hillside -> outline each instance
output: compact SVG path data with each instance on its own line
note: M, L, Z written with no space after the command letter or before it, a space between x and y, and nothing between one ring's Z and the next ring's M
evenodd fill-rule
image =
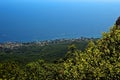
M111 27L109 32L105 32L103 33L101 38L96 41L94 41L90 40L87 46L88 47L82 47L83 51L82 49L81 51L79 46L75 46L76 43L76 45L79 43L74 42L70 43L70 44L66 50L65 48L66 55L65 53L63 58L62 56L61 59L54 58L58 60L55 62L49 62L44 59L40 59L32 62L27 63L26 65L22 65L15 61L7 61L0 63L0 79L13 80L94 80L120 80L120 27L119 29L120 25L118 24L116 24L112 27ZM63 48L61 44L57 45L57 47L56 44L54 46L50 45L48 45L43 48L43 52L47 53L50 52L55 52L55 54L57 54L55 50L59 50L60 46L61 47L60 54L62 49ZM32 48L28 47L24 50L22 47L23 52L26 52L27 48L28 48L28 51L32 49L35 47ZM52 57L51 56L47 54L47 58L48 56ZM30 53L32 51L28 52ZM53 56L56 57L56 55ZM40 50L42 49L37 49ZM31 57L33 56L32 54ZM19 51L21 51L20 49Z
M2 62L6 60L13 60L18 62L22 64L25 63L23 64L27 64L29 62L35 61L39 59L43 59L49 61L49 62L57 60L61 58L65 58L64 57L67 51L68 46L72 44L75 44L77 48L83 51L84 51L85 48L90 40L92 40L96 41L98 39L96 38L81 38L79 39L61 39L49 41L34 42L22 43L6 43L2 44L2 46L0 54L0 62Z

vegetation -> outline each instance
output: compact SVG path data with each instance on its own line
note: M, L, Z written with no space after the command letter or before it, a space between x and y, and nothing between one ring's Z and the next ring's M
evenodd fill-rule
M114 25L110 30L109 32L103 34L102 38L96 41L97 42L91 41L90 40L87 46L84 50L84 51L79 49L79 46L77 46L73 43L68 46L68 50L66 51L66 47L64 47L61 45L60 44L58 48L56 45L52 46L50 45L43 48L44 47L34 47L32 48L36 48L39 50L43 50L43 53L51 52L55 52L54 57L56 57L59 55L53 50L58 50L60 49L66 52L67 53L66 54L61 56L65 56L63 57L59 58L55 58L55 61L51 62L51 63L47 61L46 60L45 58L41 59L40 57L39 61L37 57L36 61L26 63L25 65L22 65L15 61L5 61L0 63L0 79L11 80L120 80L120 28L119 30L118 26ZM31 51L28 51L26 48L25 50L22 48L23 52L31 54ZM58 53L61 55L60 53L62 53L62 51ZM36 55L40 56L38 54L34 54ZM47 56L50 58L48 55L44 55ZM20 58L23 59L23 56ZM21 51L21 50L22 49L18 50ZM27 50L27 51L28 52L24 51ZM34 55L30 55L33 56L35 56ZM53 58L52 56L51 59Z
M7 48L1 50L0 53L0 62L3 62L7 60L11 60L16 61L22 64L27 64L27 63L35 61L39 59L42 59L49 62L53 62L56 61L61 58L65 58L64 57L67 52L67 49L68 45L75 44L76 46L77 47L83 51L84 51L85 48L90 40L82 40L78 41L70 41L66 42L64 41L59 43L51 44L43 46L37 45L39 44L29 43L24 43L25 45L27 44L27 46L24 46L23 44L23 46L16 49L17 48L13 49ZM95 38L94 40L96 40Z

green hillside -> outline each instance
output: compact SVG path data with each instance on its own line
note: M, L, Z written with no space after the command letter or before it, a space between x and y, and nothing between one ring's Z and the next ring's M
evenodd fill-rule
M13 50L14 51L9 52L10 54L7 54L3 52L1 52L1 56L5 57L3 58L1 57L3 60L0 64L0 79L3 80L120 80L120 29L120 25L116 24L114 26L110 28L109 32L104 32L99 40L95 41L90 40L86 42L78 43L79 42L74 42L67 44L58 44L43 46L44 47L35 46L23 47L16 50L18 51ZM4 62L4 58L8 58L11 56L9 55L15 55L11 57L9 61L5 61ZM22 61L19 59L22 59L24 60L21 62L25 62L25 65L22 65L18 60ZM31 63L31 59L35 59L32 61ZM38 54L37 52L42 52ZM17 54L17 52L19 52L19 54ZM28 59L24 59L22 58L26 58ZM19 55L19 57L15 57L18 56ZM88 46L87 44L88 42Z
M18 62L22 64L27 64L28 62L32 62L38 60L38 59L42 59L47 61L49 62L53 62L62 58L64 58L65 54L66 54L68 49L67 49L69 45L74 44L75 44L77 48L83 51L84 51L86 46L87 46L88 43L91 39L90 38L87 40L82 40L78 41L76 40L72 41L70 40L66 42L64 41L56 43L52 44L54 43L51 43L47 45L42 46L35 43L24 43L24 45L23 46L16 49L16 48L11 49L9 48L2 49L0 53L0 62L3 62L7 60L12 60ZM98 39L96 38L92 39L93 40L95 41ZM54 40L53 42L55 42Z

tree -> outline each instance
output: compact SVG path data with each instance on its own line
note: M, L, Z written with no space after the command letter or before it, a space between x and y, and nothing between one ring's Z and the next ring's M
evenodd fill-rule
M5 62L0 65L0 78L4 80L20 80L18 79L22 80L24 79L23 75L24 77L24 72L22 71L17 63L13 61L7 61L9 62Z

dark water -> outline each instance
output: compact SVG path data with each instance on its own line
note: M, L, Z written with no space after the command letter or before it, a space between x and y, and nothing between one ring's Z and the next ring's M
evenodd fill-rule
M116 19L120 14L120 7L119 3L105 3L99 2L101 3L95 2L65 2L45 1L37 1L33 0L29 1L23 0L1 0L0 3L0 42L13 41L26 41L45 40L51 39L66 38L77 38L82 36L87 37L100 37L102 32L108 31L109 29L114 23Z

